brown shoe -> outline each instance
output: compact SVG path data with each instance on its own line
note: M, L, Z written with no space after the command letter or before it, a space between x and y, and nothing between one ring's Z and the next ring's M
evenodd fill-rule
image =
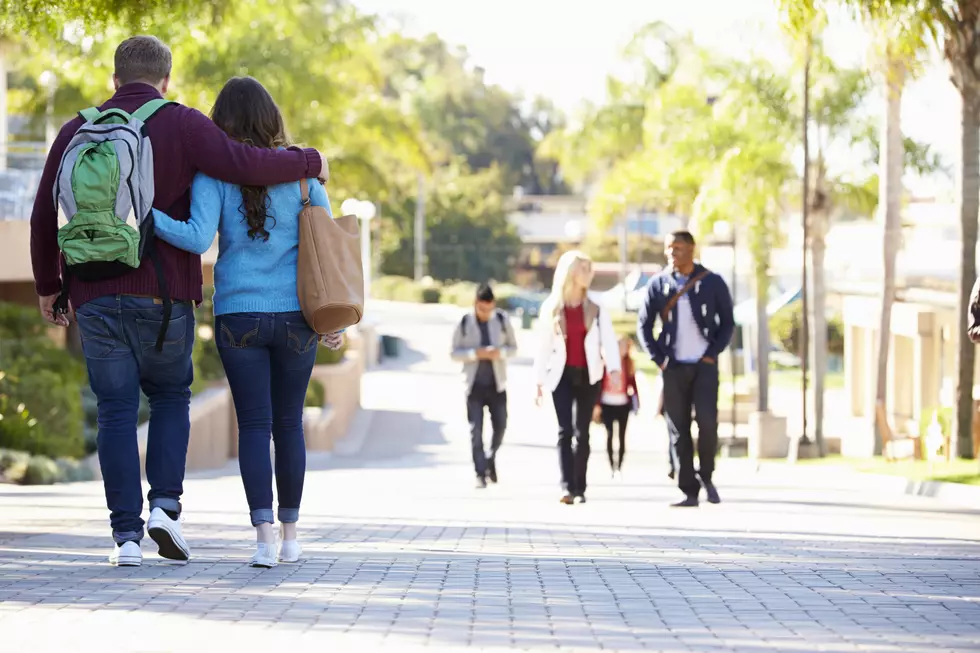
M570 493L566 493L560 498L560 503L567 505L574 505L574 498Z

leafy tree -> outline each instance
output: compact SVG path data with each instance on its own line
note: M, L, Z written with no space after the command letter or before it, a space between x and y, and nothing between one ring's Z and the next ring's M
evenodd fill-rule
M426 246L429 274L437 280L461 280L481 282L490 279L508 279L521 242L507 219L501 188L503 183L501 171L496 166L474 173L470 172L464 161L457 161L436 171L425 198L426 214ZM410 276L413 268L412 250L415 203L413 198L384 208L379 231L383 274Z

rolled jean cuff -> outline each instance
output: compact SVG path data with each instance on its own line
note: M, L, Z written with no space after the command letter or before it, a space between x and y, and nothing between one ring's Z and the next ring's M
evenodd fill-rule
M278 507L278 518L281 523L294 523L298 522L299 508L286 508Z
M268 509L259 509L250 511L251 522L254 527L264 523L274 524L274 514L272 508Z
M160 508L166 511L170 511L179 514L181 513L181 505L179 500L170 498L154 498L149 501L149 507L151 511L156 508Z
M132 541L133 542L139 543L143 537L144 534L142 528L138 531L113 531L113 538L115 543L119 545Z

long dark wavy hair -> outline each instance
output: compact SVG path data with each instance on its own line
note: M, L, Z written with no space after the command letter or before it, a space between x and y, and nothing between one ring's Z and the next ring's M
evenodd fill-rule
M232 138L247 144L268 149L288 146L289 142L281 112L270 94L258 81L251 77L234 77L228 81L218 95L211 113L211 118L216 125ZM275 217L267 215L271 205L266 186L241 186L242 203L239 209L248 225L248 234L251 239L261 238L266 242L270 237L265 225L268 217L273 221L271 227L275 225Z

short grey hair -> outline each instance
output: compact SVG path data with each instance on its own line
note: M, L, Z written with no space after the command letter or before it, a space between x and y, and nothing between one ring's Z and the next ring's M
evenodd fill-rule
M156 85L170 75L172 66L172 54L170 50L161 40L154 36L140 35L126 39L117 47L114 57L115 74L121 85L136 82L144 82Z

